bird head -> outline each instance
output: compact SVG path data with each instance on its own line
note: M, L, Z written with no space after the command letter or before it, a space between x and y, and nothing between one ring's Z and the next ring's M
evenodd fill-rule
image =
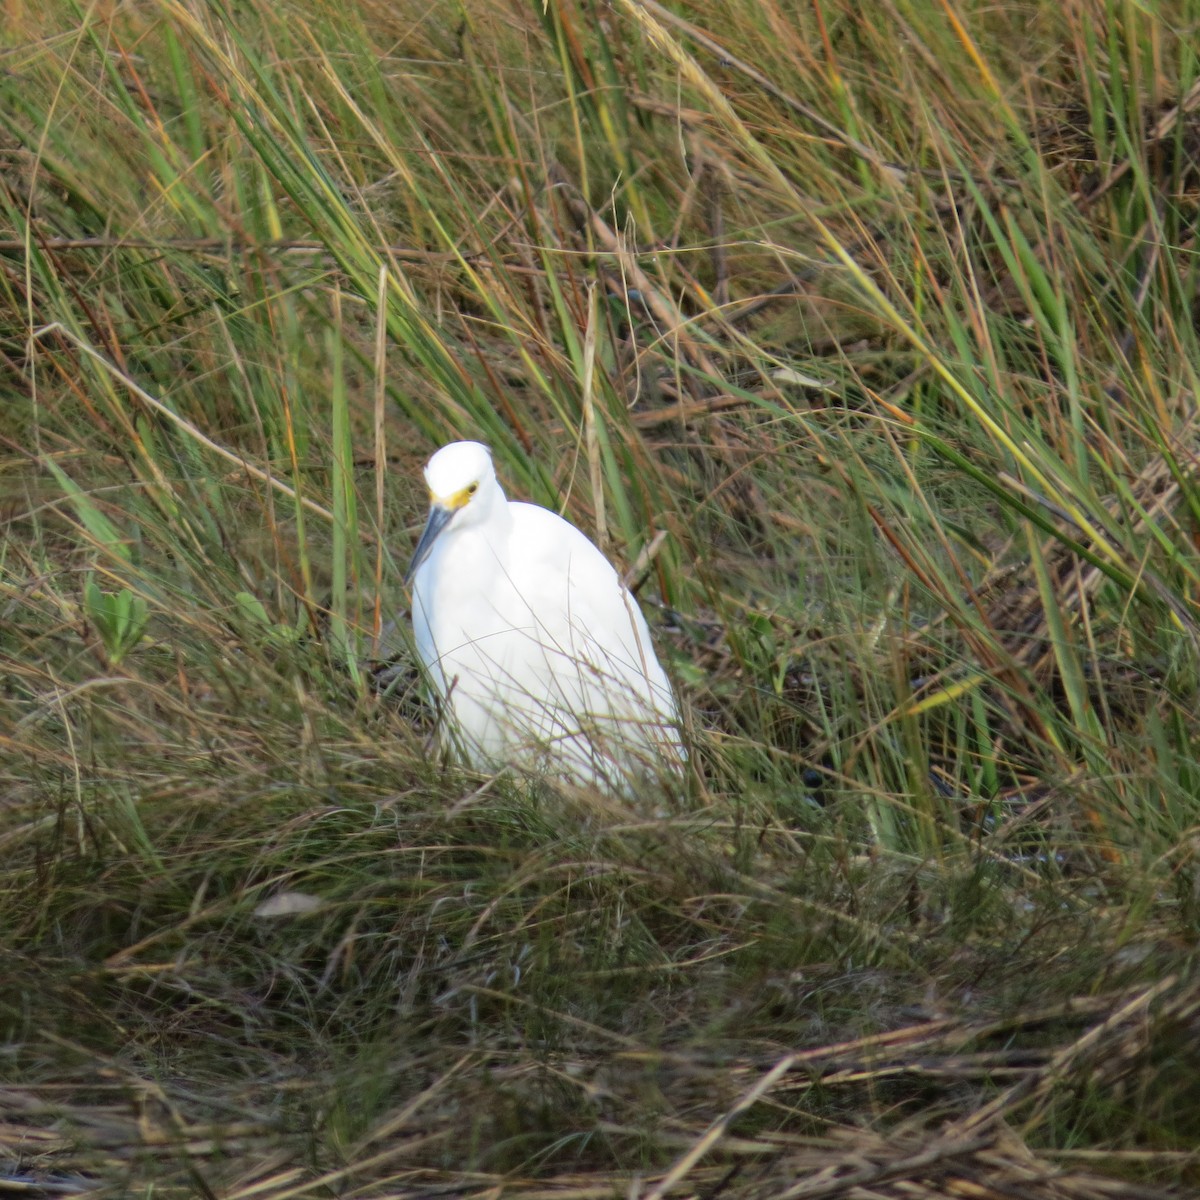
M426 465L424 473L430 496L430 510L428 520L415 548L405 579L407 584L431 552L436 541L450 528L459 529L479 524L486 520L497 503L505 503L505 498L496 478L489 447L477 442L463 441L449 444L435 453Z

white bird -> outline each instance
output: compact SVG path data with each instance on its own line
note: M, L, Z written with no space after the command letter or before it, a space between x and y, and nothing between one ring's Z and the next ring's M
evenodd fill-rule
M441 709L445 733L452 747L472 766L493 770L510 763L554 773L572 783L627 793L632 782L643 774L680 771L684 758L672 688L655 654L646 622L636 602L598 548L574 526L541 506L508 501L496 477L489 447L470 441L448 444L432 456L424 471L432 506L405 580L413 580L412 611L417 650Z

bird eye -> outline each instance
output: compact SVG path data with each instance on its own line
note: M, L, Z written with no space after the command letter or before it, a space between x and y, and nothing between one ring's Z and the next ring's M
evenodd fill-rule
M477 492L478 488L478 483L472 483L468 486L467 491L468 495L473 495Z

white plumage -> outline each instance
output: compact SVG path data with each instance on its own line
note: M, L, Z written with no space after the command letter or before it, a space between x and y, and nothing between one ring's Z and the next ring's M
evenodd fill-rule
M454 748L473 766L491 770L510 763L552 772L572 782L624 791L639 774L678 770L684 758L672 689L657 659L643 615L612 567L588 537L557 515L536 505L508 501L496 478L489 449L477 442L456 442L437 451L424 470L431 501L429 520L415 550L408 577L413 580L413 621L418 653L441 706L444 731Z

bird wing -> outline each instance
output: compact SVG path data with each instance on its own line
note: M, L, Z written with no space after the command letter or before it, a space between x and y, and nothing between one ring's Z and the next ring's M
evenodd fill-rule
M604 555L581 531L552 512L534 505L513 503L513 560L531 610L548 615L540 620L544 639L580 664L578 701L605 701L604 709L644 710L672 721L677 717L671 688L654 652L647 623L637 603ZM595 711L595 703L586 703L587 710ZM622 704L621 691L629 692Z

